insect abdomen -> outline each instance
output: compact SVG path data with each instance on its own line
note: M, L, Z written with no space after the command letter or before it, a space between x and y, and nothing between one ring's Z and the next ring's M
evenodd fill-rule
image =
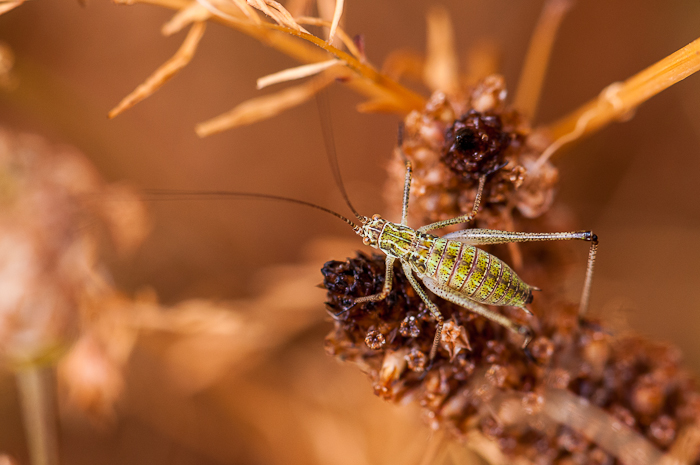
M530 286L523 282L509 266L496 257L476 247L459 242L441 238L436 238L428 257L425 275L434 278L441 284L458 291L476 302L494 305L506 305L522 307L531 300L531 291Z

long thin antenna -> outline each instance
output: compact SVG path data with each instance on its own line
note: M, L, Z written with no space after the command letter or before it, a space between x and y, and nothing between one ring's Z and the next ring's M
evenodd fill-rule
M328 100L326 92L322 90L321 92L317 93L316 98L325 146L328 160L336 183L346 203L358 219L362 220L363 217L359 214L350 201L343 183L337 159L337 156L329 107Z
M306 201L275 195L242 192L230 191L202 191L159 189L148 189L143 191L145 198L150 201L181 200L205 200L231 198L250 198L266 200L274 200L287 202L307 206L328 213L342 220L350 225L356 233L361 228L345 216L329 209ZM358 216L359 220L363 218Z

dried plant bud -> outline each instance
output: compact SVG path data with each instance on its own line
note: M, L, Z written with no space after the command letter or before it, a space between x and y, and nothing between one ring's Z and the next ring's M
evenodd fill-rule
M453 320L448 320L443 327L441 337L441 343L448 352L452 361L462 350L471 350L471 349L465 328L457 323Z
M544 404L545 400L543 396L534 392L530 392L525 395L522 399L522 407L527 415L534 415L540 413Z
M550 360L554 352L554 343L550 339L543 337L539 337L531 343L530 348L531 353L534 358L539 362L537 363L547 364Z
M649 425L650 437L659 445L663 447L669 447L675 438L677 426L675 420L666 415L662 415Z
M426 354L415 348L412 348L407 356L407 360L409 369L416 372L422 372L426 369L428 359Z
M407 315L401 323L399 330L400 334L405 337L418 337L421 331L417 320L415 316L411 315Z
M382 333L376 330L371 330L367 332L365 340L366 345L371 349L376 350L380 349L386 344L386 340Z
M486 373L486 379L492 386L502 388L505 384L507 377L507 370L505 367L498 365L492 365Z

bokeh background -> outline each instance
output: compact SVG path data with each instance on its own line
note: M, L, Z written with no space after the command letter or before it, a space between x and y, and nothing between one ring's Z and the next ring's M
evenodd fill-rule
M123 6L100 0L86 3L33 0L0 17L0 39L15 52L18 88L0 94L0 125L13 131L39 133L57 144L69 144L84 152L107 180L145 188L224 189L278 194L307 200L346 212L326 162L318 110L313 101L264 122L200 139L193 126L256 96L255 79L295 64L292 60L235 31L210 23L193 62L156 94L111 121L106 113L176 51L185 33L166 38L158 31L173 12L152 5ZM195 390L179 389L171 368L162 368L166 335L142 335L126 367L125 390L112 421L98 424L75 413L61 413L61 452L64 463L201 463L416 463L434 438L422 425L416 407L390 406L374 397L362 374L325 356L321 341L330 324L323 321L323 290L303 289L316 302L318 317L244 367L231 363L214 382ZM700 77L692 76L642 105L631 120L610 126L562 152L555 162L562 172L558 201L569 208L581 229L593 229L601 239L593 293L592 313L626 322L623 326L680 347L691 371L700 370L700 305L696 296L700 280ZM325 260L344 258L361 245L343 224L317 212L279 203L239 201L173 201L148 204L154 232L129 258L119 258L107 248L103 253L118 289L130 294L151 288L165 306L196 298L215 302L252 300L265 291L267 284L300 264L320 268ZM564 21L554 48L535 124L551 122L597 95L605 86L628 77L700 36L700 3L693 1L588 1L576 3ZM350 197L362 213L382 212L384 169L396 141L397 116L358 114L353 107L363 99L337 84L328 93L339 161ZM441 1L453 17L458 48L464 58L471 47L491 42L500 55L501 71L514 89L542 2ZM348 0L344 17L347 32L364 34L368 58L377 65L396 48L425 49L425 14L431 2ZM8 371L0 373L0 451L27 460L13 375ZM581 250L581 276L587 251ZM330 247L324 238L338 238Z

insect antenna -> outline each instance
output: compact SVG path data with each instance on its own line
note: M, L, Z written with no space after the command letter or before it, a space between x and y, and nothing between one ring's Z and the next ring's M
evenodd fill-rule
M319 114L327 157L333 174L334 179L345 201L358 220L363 221L364 217L358 213L352 204L346 191L339 169L331 119L327 95L326 91L322 91L317 94L316 98Z
M342 220L351 226L355 232L358 232L361 228L352 221L344 216L332 210L313 203L288 197L266 194L230 191L214 191L163 189L147 189L143 191L145 200L151 201L184 200L209 200L239 198L249 198L267 200L281 201L310 207L330 214Z

